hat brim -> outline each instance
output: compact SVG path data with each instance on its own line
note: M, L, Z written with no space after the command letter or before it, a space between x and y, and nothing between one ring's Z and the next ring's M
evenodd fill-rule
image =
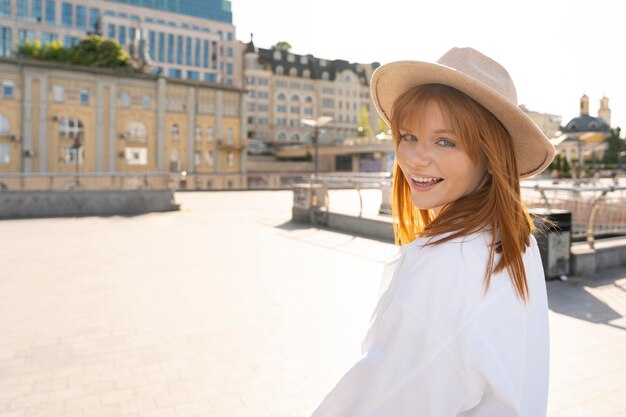
M520 174L520 178L527 178L543 171L553 160L555 153L555 148L537 126L518 106L502 95L483 83L452 68L440 64L417 61L398 61L381 66L373 74L371 80L371 93L374 104L379 113L386 123L390 125L391 110L396 99L405 92L420 85L431 84L440 84L449 86L459 90L475 100L492 113L503 125L511 135Z

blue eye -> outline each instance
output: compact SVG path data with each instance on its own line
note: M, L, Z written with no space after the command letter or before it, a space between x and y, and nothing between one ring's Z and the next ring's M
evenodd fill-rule
M400 138L401 141L416 141L417 139L414 135L408 134L402 134Z
M436 143L440 145L440 146L453 148L456 147L456 144L450 140L445 138L439 138Z

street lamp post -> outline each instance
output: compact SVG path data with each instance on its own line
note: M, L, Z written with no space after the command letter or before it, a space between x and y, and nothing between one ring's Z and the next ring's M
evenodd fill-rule
M314 178L317 179L319 170L319 131L320 127L324 126L331 122L332 118L328 116L322 116L314 120L312 119L303 119L301 120L304 125L314 128L313 136L314 152Z
M80 186L79 181L79 158L81 143L81 132L77 132L75 135L74 140L74 144L73 142L72 149L74 150L75 164L75 186L78 190Z

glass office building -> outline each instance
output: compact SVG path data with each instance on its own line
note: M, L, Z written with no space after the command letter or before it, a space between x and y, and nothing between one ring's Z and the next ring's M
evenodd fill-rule
M232 23L231 1L227 0L110 0L116 2L172 12L228 23Z

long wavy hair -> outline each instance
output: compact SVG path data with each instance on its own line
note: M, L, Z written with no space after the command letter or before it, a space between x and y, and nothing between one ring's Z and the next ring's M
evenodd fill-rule
M424 107L431 102L437 103L447 124L461 140L471 160L476 164L482 157L486 162L489 175L485 184L473 192L445 205L436 218L432 211L415 207L411 200L410 187L396 160L394 167L394 175L392 195L392 213L396 245L404 245L419 237L432 237L437 239L429 239L427 245L435 245L482 230L492 230L492 241L485 273L485 294L489 287L491 275L506 268L521 300L526 303L529 293L522 255L530 243L530 235L536 228L520 196L520 179L511 137L500 121L480 104L460 91L444 85L430 84L416 87L399 96L394 103L391 115L391 129L396 150L400 140L400 125L420 123ZM499 261L494 265L495 253L501 254Z

